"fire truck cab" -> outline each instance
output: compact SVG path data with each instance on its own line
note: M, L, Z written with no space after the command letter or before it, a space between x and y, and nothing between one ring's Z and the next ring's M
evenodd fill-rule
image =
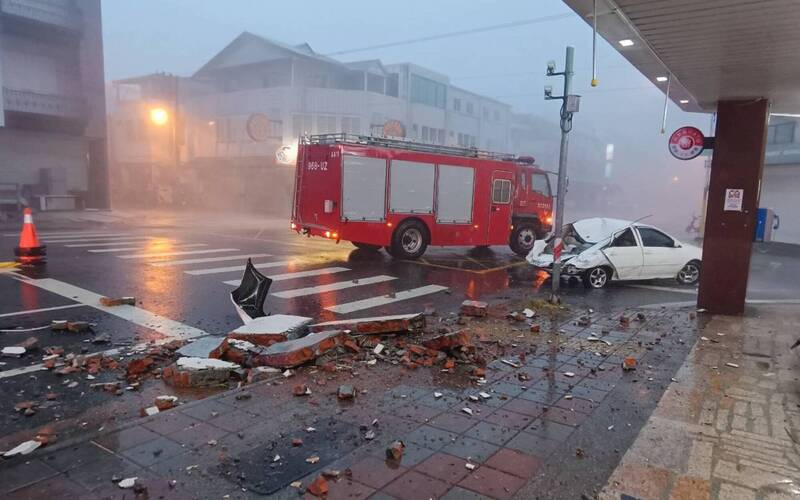
M377 250L382 247L395 258L415 259L421 256L428 246L475 246L508 245L519 255L527 255L536 239L540 239L551 229L552 199L549 180L546 173L534 165L533 158L485 152L474 149L416 143L400 139L342 134L327 134L304 137L299 144L291 225L293 230L305 235L352 242L356 247Z

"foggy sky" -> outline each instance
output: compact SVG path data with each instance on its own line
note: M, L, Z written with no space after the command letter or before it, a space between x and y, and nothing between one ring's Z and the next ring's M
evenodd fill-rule
M591 89L591 28L574 14L564 19L420 43L334 56L343 61L379 58L385 63L412 62L450 76L455 85L507 102L518 112L530 112L557 123L559 103L542 100L543 85L551 84L559 95L560 79L544 77L547 60L555 60L562 69L565 45L573 45L576 50L574 93L582 94L581 111L574 117L573 131L615 145L615 177L629 195L649 200L641 210L661 214L656 221L679 218L683 228L690 213L698 211L704 175L701 160L685 162L671 158L666 145L668 134L681 125L695 125L708 134L710 115L685 113L670 103L666 135L660 134L664 95L603 40L598 43L599 87ZM311 0L291 2L248 0L139 0L103 2L105 64L107 81L165 70L187 77L244 30L291 44L308 42L314 50L322 54L465 29L573 12L559 0L436 0L406 0L400 3L353 0L338 2Z

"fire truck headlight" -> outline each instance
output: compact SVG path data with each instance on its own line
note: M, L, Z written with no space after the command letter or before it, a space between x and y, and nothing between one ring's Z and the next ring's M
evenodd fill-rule
M548 216L546 219L546 221L548 224L552 224L553 220L552 216Z
M391 222L387 222L386 225L388 227L392 227L393 225Z
M339 236L338 233L334 232L335 233L331 233L333 234L331 235L333 239L338 239Z
M326 238L330 238L331 236L331 232L326 230L324 234Z
M296 230L297 229L297 225L296 224L292 222L290 225L290 226L292 230Z

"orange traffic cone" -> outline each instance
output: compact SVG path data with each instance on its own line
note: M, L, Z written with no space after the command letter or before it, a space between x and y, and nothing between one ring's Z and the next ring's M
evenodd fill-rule
M41 245L39 241L33 221L31 208L24 208L24 220L22 229L20 235L19 246L13 249L18 261L23 264L40 264L45 262L46 246Z

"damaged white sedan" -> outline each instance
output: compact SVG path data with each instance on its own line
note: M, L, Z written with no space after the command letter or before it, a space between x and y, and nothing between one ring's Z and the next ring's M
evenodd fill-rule
M641 223L609 218L591 218L579 220L563 226L563 248L560 259L562 266L562 278L580 278L587 288L603 288L612 280L639 280L673 278L682 284L691 285L699 281L702 250L695 246L681 242L655 227ZM537 240L526 259L531 264L548 272L552 272L554 239L551 233L546 240Z

